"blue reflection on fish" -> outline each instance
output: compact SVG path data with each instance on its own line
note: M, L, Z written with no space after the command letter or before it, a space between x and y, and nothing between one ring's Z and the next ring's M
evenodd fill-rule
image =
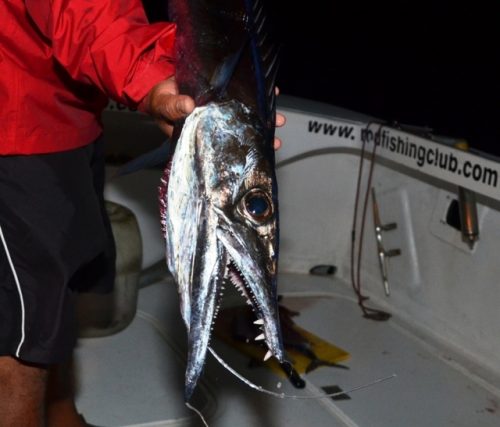
M202 372L214 322L223 296L224 286L230 283L236 287L252 307L262 332L257 338L266 342L269 351L265 358L273 356L281 363L285 363L277 303L278 223L278 204L274 154L275 98L274 86L277 69L277 50L269 41L265 29L265 16L261 3L251 0L170 0L168 17L177 24L176 50L178 92L194 97L197 107L189 117L174 129L174 154L165 171L160 188L161 215L166 239L168 266L177 284L180 297L180 310L188 332L188 355L185 379L185 400L190 399Z

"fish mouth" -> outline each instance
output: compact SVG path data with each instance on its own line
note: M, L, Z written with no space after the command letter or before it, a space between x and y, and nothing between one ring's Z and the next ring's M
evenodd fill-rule
M209 276L201 274L193 291L190 313L188 339L188 356L186 372L185 395L186 402L190 399L201 374L215 321L220 310L226 287L233 285L252 309L255 316L255 324L260 327L261 333L254 339L267 345L268 349L264 361L274 356L280 363L284 362L284 351L279 321L276 293L276 275L272 273L275 269L269 265L269 257L258 240L251 236L245 226L232 223L228 224L219 217L219 224L211 241L217 249L216 263L207 267L206 260L197 259L194 264L204 264L198 271L205 272Z
M276 263L257 239L253 240L246 229L232 224L231 228L220 227L217 231L217 237L222 244L227 254L227 263L224 278L231 283L240 293L252 310L255 316L255 322L263 332L254 339L263 342L268 346L268 351L263 359L267 361L272 355L282 363L284 355L278 312L278 307L276 293Z
M259 308L256 298L242 273L234 262L235 261L231 260L227 266L226 283L230 282L245 300L246 304L250 306L255 317L253 324L258 326L261 333L255 336L254 340L258 342L263 342L267 344L268 350L264 357L264 361L266 361L274 354L277 359L281 362L282 353L279 346L275 347L272 343L273 339L271 331L267 331L267 336L265 328L266 322L265 316ZM216 316L222 303L223 292L221 292L220 295L219 303L216 310ZM266 340L266 337L271 334L271 338ZM214 324L217 318L214 315ZM270 348L274 347L273 350Z

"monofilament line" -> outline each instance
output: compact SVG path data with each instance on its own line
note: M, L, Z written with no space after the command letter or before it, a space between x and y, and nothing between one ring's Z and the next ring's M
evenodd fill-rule
M241 375L232 368L209 346L208 349L217 361L227 370L241 381L257 391L279 398L283 399L287 398L296 400L301 399L318 399L335 397L340 395L344 395L370 387L394 378L397 376L395 373L389 376L381 378L366 384L353 388L349 390L332 393L315 395L290 395L283 393L277 393L266 389L253 383ZM187 407L197 413L205 426L206 427L210 427L200 411L185 401Z
M209 427L208 423L207 422L200 411L193 406L191 405L187 402L185 402L185 404L188 408L196 413L199 417L205 426L205 427Z
M394 378L397 376L394 372L392 375L378 379L369 383L353 388L349 390L326 394L312 395L290 395L283 393L277 393L256 385L241 375L232 368L209 346L208 349L219 363L226 369L240 380L255 390L280 398L299 399L314 399L329 398L347 394L367 388L386 381Z

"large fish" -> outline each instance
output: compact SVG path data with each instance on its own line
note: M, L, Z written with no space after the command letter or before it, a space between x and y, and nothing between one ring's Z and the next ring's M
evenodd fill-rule
M234 284L251 305L262 331L258 339L264 340L269 349L267 358L273 356L284 364L284 353L277 310L278 204L273 143L275 120L275 79L277 68L277 51L268 39L265 29L266 23L262 6L257 0L169 0L169 18L177 23L176 52L177 69L176 78L180 92L194 97L197 107L189 117L174 130L175 152L165 171L160 188L161 214L166 238L168 266L178 286L182 316L188 331L188 354L185 381L185 400L189 400L202 372L213 326L227 282Z

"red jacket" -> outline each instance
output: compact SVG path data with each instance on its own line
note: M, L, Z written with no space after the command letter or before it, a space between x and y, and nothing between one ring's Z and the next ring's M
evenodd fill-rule
M175 25L171 23L161 23L149 25L140 0L0 0L0 16L2 20L0 27L0 155L44 153L62 151L85 145L93 141L101 133L100 115L109 97L135 108L154 85L174 73L173 52Z

